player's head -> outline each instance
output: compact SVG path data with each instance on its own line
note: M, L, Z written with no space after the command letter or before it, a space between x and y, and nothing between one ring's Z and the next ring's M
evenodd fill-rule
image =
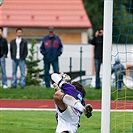
M23 33L23 32L22 28L18 28L17 27L16 32L17 37L21 37Z
M99 28L98 30L98 34L99 36L103 36L103 28Z
M86 93L86 92L83 86L78 82L72 82L72 86L73 84L79 92L80 91L83 95L83 99L85 97Z
M48 34L51 39L54 35L54 27L49 27L49 33Z
M3 28L1 26L0 28L0 37L1 37L3 32Z
M115 63L120 63L120 59L118 55L115 59Z

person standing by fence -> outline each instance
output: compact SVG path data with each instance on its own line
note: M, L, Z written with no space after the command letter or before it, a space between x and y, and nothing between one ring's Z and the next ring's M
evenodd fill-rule
M115 80L116 88L119 92L121 88L123 83L123 76L126 75L126 71L125 73L126 70L124 66L120 61L119 57L118 56L115 60L115 62L112 67L111 74L115 73L114 74L115 76Z
M44 74L45 84L48 89L50 86L50 76L49 72L50 68L50 65L52 65L54 73L59 73L59 61L58 57L62 54L63 47L62 43L60 39L57 35L54 34L54 29L53 27L49 27L49 31L48 35L45 36L42 40L42 42L40 48L40 52L43 56L44 66Z
M27 41L26 40L22 38L23 31L22 28L17 28L16 33L16 38L11 41L10 44L10 50L12 62L12 88L16 88L17 86L17 69L19 65L21 75L20 80L20 85L22 89L24 88L26 84L25 77L25 58L27 57L28 53Z
M96 89L100 89L101 87L100 74L100 70L103 59L103 28L101 28L97 30L95 36L91 42L90 42L94 47L94 53L95 67L96 76L95 83L95 87Z
M2 85L3 89L4 89L8 88L7 83L6 66L6 60L8 52L8 43L6 39L2 37L3 29L4 28L0 27L0 65L2 73Z

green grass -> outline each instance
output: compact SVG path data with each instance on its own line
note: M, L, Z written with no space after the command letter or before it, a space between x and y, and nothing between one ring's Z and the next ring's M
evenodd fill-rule
M54 133L56 128L55 113L55 111L13 111L10 110L6 111L2 110L4 111L0 111L0 129L1 133ZM127 133L122 131L129 131L129 133L131 133L132 128L133 118L132 112L111 112L111 118L115 118L111 122L112 127L116 127L110 131L112 132L110 133ZM83 114L81 117L81 123L80 121L81 126L78 130L78 132L76 133L100 133L101 123L101 112L93 112L93 116L89 119L87 119ZM132 114L132 118L131 116Z
M16 89L4 89L0 88L0 99L53 99L53 96L54 92L53 88L47 88L40 86L26 86L25 89L18 88ZM88 100L101 100L102 90L97 90L93 88L87 87L85 87L86 91L86 94L85 99ZM128 96L127 98L126 96L126 100L133 100L133 90L130 90L126 89L126 94L125 92L125 88L123 88L118 95L118 97L122 97L125 98L125 93L127 97ZM117 93L113 93L111 96L112 101L113 100L116 99L117 95ZM112 91L116 90L114 89L116 88L112 88Z
M54 133L56 124L54 120L54 114L53 112L37 111L1 111L1 122L0 127L1 133L46 133Z

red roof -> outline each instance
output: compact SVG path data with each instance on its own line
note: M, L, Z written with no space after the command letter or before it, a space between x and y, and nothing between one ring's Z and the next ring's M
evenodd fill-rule
M52 26L62 28L88 28L92 27L91 23L87 15L83 5L82 0L4 0L4 2L2 6L0 8L0 24L1 26L14 27L22 26L23 27L45 27Z

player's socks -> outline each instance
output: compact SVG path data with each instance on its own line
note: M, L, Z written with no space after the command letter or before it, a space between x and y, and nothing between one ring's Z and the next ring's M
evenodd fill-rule
M51 79L61 88L64 83L65 83L67 82L63 80L61 75L56 73L54 73L51 75Z
M62 99L64 103L72 107L77 109L82 112L83 112L85 108L84 107L80 102L81 101L77 100L73 97L67 94L65 95L64 95Z
M70 82L71 80L70 76L65 73L61 72L60 75L61 75L63 80L67 82Z

